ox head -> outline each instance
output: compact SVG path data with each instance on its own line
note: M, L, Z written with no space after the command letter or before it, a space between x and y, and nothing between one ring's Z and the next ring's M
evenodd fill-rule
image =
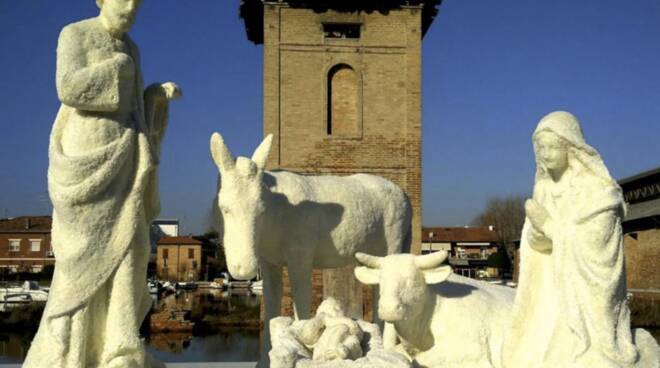
M410 254L397 254L384 257L378 257L360 253L355 254L358 261L365 266L355 267L355 276L362 283L372 285L378 284L380 289L380 295L378 303L378 314L381 319L392 323L415 317L421 312L427 297L427 284L435 284L445 281L452 272L450 266L440 266L447 257L447 252L438 252L417 257Z
M210 147L212 157L220 172L220 182L216 205L222 218L223 226L223 239L229 272L235 279L249 279L256 276L258 267L257 247L262 219L265 209L264 196L266 189L262 180L265 164L270 151L272 140L272 135L268 135L255 151L251 159L244 157L234 159L220 134L214 133L211 138Z

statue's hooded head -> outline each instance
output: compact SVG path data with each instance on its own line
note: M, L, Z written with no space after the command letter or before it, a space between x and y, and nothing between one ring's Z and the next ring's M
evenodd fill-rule
M129 31L135 22L137 11L143 0L96 0L96 3L100 10L100 18L105 28L112 34L116 36L120 36Z
M611 177L598 152L586 143L582 130L576 117L569 112L561 111L556 111L547 115L541 119L533 135L533 140L536 157L537 167L536 182L548 178L552 163L545 160L541 151L541 147L554 140L555 144L564 150L566 164L572 169L581 173L590 174L602 180L607 184L612 184L616 185L616 183Z

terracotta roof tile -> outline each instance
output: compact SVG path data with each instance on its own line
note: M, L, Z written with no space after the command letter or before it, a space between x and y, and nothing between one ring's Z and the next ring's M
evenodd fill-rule
M52 216L22 216L20 217L10 218L4 219L0 219L0 233L29 232L42 233L47 232L45 233L51 232L52 224Z
M157 244L160 245L202 245L202 242L191 237L181 236L173 237L169 236L165 236L160 239Z

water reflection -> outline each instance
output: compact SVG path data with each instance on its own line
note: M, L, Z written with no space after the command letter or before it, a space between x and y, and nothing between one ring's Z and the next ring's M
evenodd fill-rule
M5 333L0 333L0 364L12 364L22 363L27 353L33 335L29 334Z
M229 328L215 335L209 336L197 336L178 334L160 333L150 337L148 349L150 353L161 361L170 362L223 362L254 361L258 360L259 338L259 332L239 330Z
M165 333L155 333L148 337L148 342L149 346L156 350L174 354L179 354L189 347L190 343L193 338L192 333L187 333L167 332Z
M156 301L150 321L144 332L150 353L161 361L175 362L254 361L258 359L259 339L259 297L246 291L230 292L213 289L204 289L173 294ZM191 323L195 325L187 332L181 332ZM171 319L165 323L161 322L164 315ZM180 332L170 332L175 329Z

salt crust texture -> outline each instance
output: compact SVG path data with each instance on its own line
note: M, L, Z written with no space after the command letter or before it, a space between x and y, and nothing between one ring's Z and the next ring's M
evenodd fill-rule
M377 325L360 320L354 320L346 317L339 303L332 298L328 298L318 307L316 315L312 319L295 321L289 317L277 317L270 321L272 349L269 354L270 358L270 368L302 368L309 367L332 368L357 368L361 367L408 368L412 366L406 357L395 352L384 350L380 330Z
M450 368L469 367L500 367L502 345L505 328L509 320L514 297L514 289L482 282L452 274L450 267L441 265L447 256L447 252L437 252L428 255L418 256L407 254L390 255L386 257L377 257L360 253L356 254L357 259L366 266L355 268L355 274L360 282L371 285L379 285L380 293L378 312L380 318L394 326L394 335L389 336L385 329L384 344L386 348L407 355L415 367L446 367Z
M443 263L446 253L418 256L398 253L410 242L411 207L402 191L389 181L370 175L312 177L264 170L272 137L267 137L251 158L234 159L218 133L212 137L211 153L222 174L217 206L223 214L215 217L223 231L230 271L236 278L250 278L262 267L267 320L279 314L282 289L280 268L288 265L297 319L307 318L311 301L311 269L351 265L354 254L364 266L354 270L360 282L379 286L378 315L387 325L382 339L377 325L346 319L329 301L312 320L271 319L272 367L410 367L552 367L659 368L660 349L651 335L642 329L631 330L623 264L621 219L625 210L621 192L596 151L586 144L577 120L567 112L555 112L542 119L533 137L538 168L533 198L526 204L527 216L521 244L521 278L514 304L514 290L457 276ZM132 0L127 17L112 18L118 0L106 0L100 16L64 27L58 43L56 88L62 104L51 133L48 176L49 192L54 207L52 243L58 261L44 315L23 367L162 367L146 355L137 331L150 305L145 279L149 248L147 227L160 211L156 171L167 120L168 101L181 95L173 83L155 84L144 90L138 48L125 33L133 21L139 1Z
M598 152L586 143L577 119L569 113L560 111L549 114L541 120L533 136L537 167L533 198L526 202L527 216L522 235L521 254L521 268L512 321L506 340L504 357L505 367L580 367L617 368L634 367L655 368L660 365L660 354L657 343L649 333L641 329L631 330L629 309L627 304L621 221L625 210L621 189L611 177Z
M279 316L282 296L282 267L287 267L292 289L295 315L298 320L309 317L312 295L312 270L343 267L355 263L354 254L359 251L380 255L398 253L410 243L411 206L404 192L393 183L378 176L360 174L343 177L331 176L306 176L284 171L266 171L264 167L271 147L272 135L267 136L255 151L251 159L243 157L234 158L220 135L216 132L211 139L210 147L212 156L220 171L219 190L215 207L219 210L216 216L218 230L222 233L229 272L237 279L251 279L261 269L264 284L265 320ZM264 340L270 342L267 327ZM261 351L269 352L268 345Z
M57 92L62 104L54 124L50 138L48 180L49 192L53 205L52 243L57 262L47 304L36 336L33 341L23 366L36 368L53 367L161 367L146 354L138 329L151 304L145 281L149 250L149 224L160 213L157 173L161 140L167 123L168 100L180 96L180 89L173 83L155 84L144 90L138 48L125 33L133 23L139 2L134 0L105 0L100 17L85 20L66 26L60 34L57 52Z

